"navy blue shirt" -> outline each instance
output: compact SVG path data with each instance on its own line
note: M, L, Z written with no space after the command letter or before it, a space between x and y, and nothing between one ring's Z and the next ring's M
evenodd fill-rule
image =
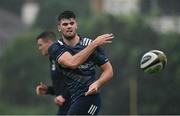
M93 83L95 80L95 68L96 66L100 66L108 62L108 59L101 48L99 47L96 48L96 49L82 65L75 69L71 69L62 65L59 64L59 68L61 73L61 76L67 78L66 84L67 84L68 91L70 92L72 102L76 100L79 97L85 94L86 91L88 91L89 85ZM92 42L92 40L88 38L80 38L80 41L76 46L72 47L69 46L64 43L63 40L59 40L50 46L48 50L49 52L50 58L56 61L56 63L63 53L67 51L73 55L74 55L82 50Z

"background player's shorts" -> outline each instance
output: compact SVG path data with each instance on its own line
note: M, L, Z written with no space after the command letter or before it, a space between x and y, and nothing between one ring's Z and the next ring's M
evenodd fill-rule
M68 115L97 115L100 109L101 103L100 96L98 92L97 94L95 94L87 96L82 96L80 97L72 104L71 105L68 112Z

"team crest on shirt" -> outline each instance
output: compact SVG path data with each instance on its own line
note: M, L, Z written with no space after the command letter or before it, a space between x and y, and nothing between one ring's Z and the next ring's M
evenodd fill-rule
M87 62L89 63L85 63L81 65L77 68L82 69L84 69L82 70L87 69L93 66L93 62Z

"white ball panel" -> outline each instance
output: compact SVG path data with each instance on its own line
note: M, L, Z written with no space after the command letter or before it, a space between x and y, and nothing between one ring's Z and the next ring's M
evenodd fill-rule
M143 68L146 68L148 66L155 60L157 59L155 58L159 57L155 54L151 52L146 53L143 57L142 60L147 56L151 56L151 58L146 62L140 65L142 66L139 67Z

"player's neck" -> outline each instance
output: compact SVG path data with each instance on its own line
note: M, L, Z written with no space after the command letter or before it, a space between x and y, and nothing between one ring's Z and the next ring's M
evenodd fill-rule
M77 34L73 39L69 40L68 40L64 38L63 39L63 40L67 45L72 47L76 46L79 42L80 38Z

